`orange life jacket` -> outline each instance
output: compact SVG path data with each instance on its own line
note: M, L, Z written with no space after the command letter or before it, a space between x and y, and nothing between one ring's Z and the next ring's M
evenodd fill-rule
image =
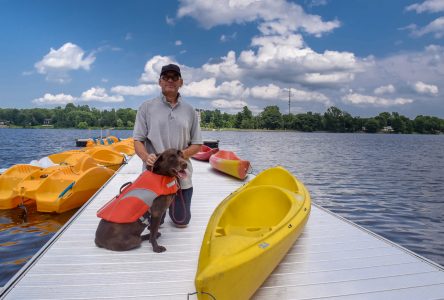
M107 203L97 212L97 216L108 221L116 223L131 223L142 217L151 207L155 198L162 195L166 195L175 194L179 188L175 178L155 174L149 171L144 171L135 181L123 189L120 194Z

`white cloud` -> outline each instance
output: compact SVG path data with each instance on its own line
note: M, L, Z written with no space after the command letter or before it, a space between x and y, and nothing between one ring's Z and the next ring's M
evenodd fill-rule
M408 104L413 103L412 99L397 97L399 98L391 99L385 98L365 95L354 93L342 96L342 100L346 103L357 105L370 106L380 107L399 106Z
M47 75L47 79L62 82L69 81L68 71L83 69L86 70L90 70L91 66L96 59L93 53L86 55L84 51L77 45L68 42L58 49L56 50L51 48L49 53L45 55L42 59L34 65L38 73Z
M226 109L233 110L231 109L240 110L245 106L248 106L246 102L244 101L238 100L234 100L230 101L223 99L212 100L211 104L214 108L221 109Z
M209 74L210 74L219 78L227 78L232 79L239 78L242 74L241 70L236 62L236 55L234 51L229 51L227 56L221 58L223 62L212 64L208 63L203 65L202 69Z
M180 46L184 43L180 40L176 40L175 43L176 46Z
M215 63L207 63L201 67L207 73L217 78L232 79L241 79L246 73L250 77L257 79L264 79L272 81L279 81L283 83L292 83L297 82L305 84L320 85L332 85L352 81L355 73L363 71L366 65L370 64L373 62L358 59L350 52L325 51L324 53L316 53L312 49L305 47L301 35L295 34L286 36L262 36L253 38L251 46L258 49L256 51L250 50L241 51L238 60L234 51L229 51L227 56L221 58L221 62Z
M419 15L419 13L428 12L434 13L444 11L444 1L442 0L427 0L420 4L416 3L411 5L407 7L406 8L407 11L416 11Z
M281 88L273 84L270 84L266 86L255 86L248 89L248 95L256 99L288 101L288 88ZM324 94L317 92L306 91L298 89L292 88L290 90L290 101L303 102L316 102L323 103L327 105L331 104L328 98Z
M319 16L306 14L301 6L291 2L271 0L235 0L211 2L210 6L206 0L182 0L177 14L178 18L188 16L193 17L203 26L208 29L218 25L227 25L235 23L239 24L256 21L260 21L260 30L264 33L287 33L302 30L308 33L316 36L320 36L324 33L329 32L341 25L338 20L324 22Z
M166 16L165 19L166 23L171 26L175 25L175 21L174 18L172 18L168 16Z
M124 39L127 41L134 39L133 38L133 34L129 32L129 33L126 34Z
M228 41L236 39L237 33L237 32L232 33L234 34L228 35L224 35L226 34L221 35L220 40L220 41L224 43L224 42L228 42Z
M245 90L242 83L238 80L227 82L223 82L217 86L215 78L210 78L195 82L191 82L183 87L180 92L185 96L191 97L206 98L229 98L227 99L240 98Z
M249 96L250 96L257 99L274 100L282 100L285 98L284 94L284 90L283 90L279 87L273 84L269 84L268 86L255 86L249 89Z
M396 91L395 87L391 84L383 86L381 86L377 88L374 90L374 94L378 95L385 94L392 94L396 92Z
M165 56L156 55L146 62L144 69L144 73L141 76L140 81L143 82L152 83L156 83L158 82L162 66L172 63L177 64L172 58Z
M414 90L418 93L421 94L425 94L435 96L438 94L439 90L437 86L424 83L425 82L417 81L413 86Z
M55 94L46 93L43 97L32 100L32 102L36 104L51 105L63 105L68 103L72 103L77 99L73 97L73 96L62 93L54 95Z
M414 24L408 26L405 28L411 30L411 34L415 37L419 37L423 36L427 34L433 34L435 38L439 39L443 37L444 37L444 17L439 17L424 27L423 28L419 28Z
M79 100L84 101L90 101L109 102L113 102L111 103L119 102L123 102L124 98L120 95L114 95L112 96L108 95L105 89L100 87L93 87L88 90L82 93L81 98L80 96Z
M401 97L402 98L415 99L416 104L427 100L426 94L419 94L412 89L412 84L420 81L428 84L433 83L439 91L444 89L444 80L442 80L444 73L444 46L431 45L426 47L422 51L408 52L404 51L381 59L375 60L373 64L367 67L365 71L356 75L354 81L344 86L345 88L354 90L362 94L366 94L366 91L374 91L376 86L387 86L388 81L395 87L395 92L389 98Z
M326 0L308 0L310 1L305 1L307 2L307 6L310 7L320 6L324 6L328 4L328 1Z
M117 86L111 88L111 92L121 95L141 96L145 96L156 95L160 93L160 88L158 84L141 84L137 86L125 86L121 85Z

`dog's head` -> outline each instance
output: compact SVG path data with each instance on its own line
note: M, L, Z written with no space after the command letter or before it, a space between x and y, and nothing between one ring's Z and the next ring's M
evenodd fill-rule
M185 170L187 167L187 163L183 155L182 151L175 149L168 149L158 155L157 159L154 164L152 170L153 173L170 177L175 177L182 178L186 176Z

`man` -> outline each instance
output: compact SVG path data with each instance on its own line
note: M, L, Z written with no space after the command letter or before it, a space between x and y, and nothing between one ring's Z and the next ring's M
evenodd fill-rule
M178 227L186 227L190 220L191 216L190 208L193 190L191 178L192 174L192 166L189 158L200 151L202 143L201 130L197 115L193 107L182 100L179 90L183 84L180 68L174 64L162 66L159 82L162 92L160 96L151 100L145 101L139 108L137 112L134 130L133 134L135 151L144 163L144 170L146 165L152 166L156 159L156 153L160 153L169 148L174 148L182 151L188 165L186 172L188 176L180 180L180 184L181 190L177 193L176 198L169 209L169 214L174 224Z

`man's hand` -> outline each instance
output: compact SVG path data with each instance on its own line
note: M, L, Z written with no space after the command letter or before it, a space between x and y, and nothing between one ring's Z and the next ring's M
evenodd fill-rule
M157 157L155 154L148 154L147 158L146 158L145 162L147 165L148 166L153 166L154 162L156 161Z
M185 159L187 159L191 157L195 154L199 152L201 148L201 145L195 144L190 145L190 146L183 150L182 151L183 154Z

